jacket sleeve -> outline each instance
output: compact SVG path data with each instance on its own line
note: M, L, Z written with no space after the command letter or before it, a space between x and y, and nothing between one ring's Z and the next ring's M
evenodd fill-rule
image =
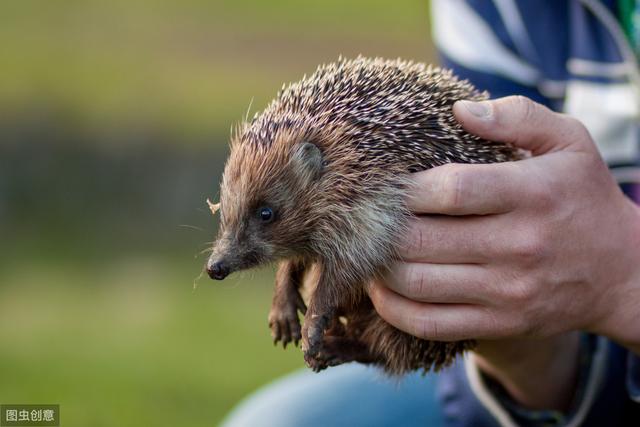
M441 0L432 0L431 7L432 36L440 57L441 66L452 70L459 76L470 81L479 89L488 91L493 99L510 95L523 95L552 108L558 107L553 98L543 95L540 88L544 81L542 73L525 58L509 33L500 15L491 1Z

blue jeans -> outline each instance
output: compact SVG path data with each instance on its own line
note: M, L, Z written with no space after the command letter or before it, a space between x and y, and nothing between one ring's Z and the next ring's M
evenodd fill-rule
M400 379L389 379L375 369L356 364L342 365L317 374L307 371L292 374L258 391L243 402L229 415L222 427L260 427L407 426L494 427L523 424L531 426L575 424L588 427L640 425L640 359L618 345L602 337L585 335L581 352L579 388L575 391L577 400L568 414L563 414L552 411L530 411L500 399L493 394L480 375L470 356L435 374L412 373ZM546 370L531 375L550 375Z
M353 363L329 369L318 374L305 370L291 374L266 386L249 396L231 412L223 423L222 427L246 427L250 426L273 427L334 427L347 426L352 427L421 426L438 427L444 425L443 415L436 397L436 376L432 374L424 376L419 373L410 374L399 380L386 377L376 369Z

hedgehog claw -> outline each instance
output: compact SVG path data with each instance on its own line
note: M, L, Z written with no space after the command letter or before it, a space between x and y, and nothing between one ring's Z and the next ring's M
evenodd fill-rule
M286 307L288 308L272 308L269 318L269 326L272 332L272 336L275 344L281 341L285 349L290 342L299 341L301 334L301 327L296 308Z
M269 326L271 330L272 340L273 338L274 347L280 341L281 337L280 327L278 323L270 321Z

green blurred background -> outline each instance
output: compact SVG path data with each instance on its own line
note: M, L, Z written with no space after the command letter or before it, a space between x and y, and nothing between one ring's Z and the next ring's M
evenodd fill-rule
M198 278L217 225L203 204L206 197L216 198L218 182L226 155L229 128L245 114L252 100L252 112L262 109L284 82L296 80L320 63L361 54L433 62L426 0L385 1L363 0L310 2L243 0L110 0L0 1L0 403L60 403L62 426L213 426L248 392L276 377L303 366L299 349L273 348L266 322L274 270L269 269L237 275L221 283Z

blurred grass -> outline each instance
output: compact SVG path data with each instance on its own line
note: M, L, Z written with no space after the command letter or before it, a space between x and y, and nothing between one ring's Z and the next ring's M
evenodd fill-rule
M61 403L62 426L214 426L238 400L269 380L303 366L300 350L273 348L266 323L273 278L271 270L231 278L221 284L202 279L195 293L191 286L205 259L192 257L215 232L202 200L215 196L230 126L243 117L252 99L252 111L261 110L283 84L313 71L319 63L359 54L432 61L426 1L414 0L392 3L380 0L297 2L290 0L109 0L24 0L0 2L0 253L0 403Z
M167 0L55 1L0 2L0 100L14 108L30 108L32 102L61 109L82 126L104 127L146 124L174 129L187 135L206 131L226 135L231 124L243 116L252 99L254 109L262 108L284 82L295 80L312 71L319 63L334 60L341 54L352 56L359 54L428 59L427 4L422 0L407 0L400 5L377 0L299 2L284 0L269 1L193 0L184 2Z
M285 351L272 345L266 323L271 286L264 274L230 279L230 283L214 286L204 278L194 292L191 281L193 270L188 268L164 267L159 259L129 257L108 265L82 266L71 264L42 269L27 262L14 264L0 274L0 343L0 402L60 403L63 426L212 426L248 391L276 376L302 366L301 352L294 347Z

